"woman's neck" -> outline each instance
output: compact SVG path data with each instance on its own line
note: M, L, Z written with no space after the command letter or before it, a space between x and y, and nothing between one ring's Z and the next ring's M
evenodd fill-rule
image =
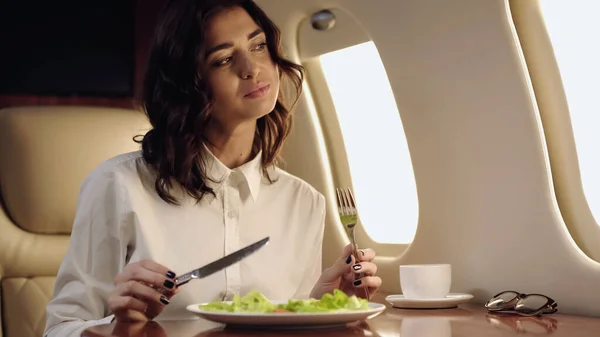
M246 163L252 159L254 155L253 150L253 146L256 129L256 121L247 123L228 128L215 124L211 125L207 132L207 137L208 141L206 145L213 154L225 165L231 169L238 167Z

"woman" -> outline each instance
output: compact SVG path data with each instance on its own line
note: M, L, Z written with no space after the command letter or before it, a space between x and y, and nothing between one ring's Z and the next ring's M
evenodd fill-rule
M338 262L321 273L321 249L325 212L325 198L308 184L273 165L290 129L291 115L279 82L287 81L295 86L297 100L303 78L302 67L282 58L278 29L251 0L173 0L168 4L159 23L146 77L144 103L152 128L141 140L142 151L120 155L103 163L88 176L82 185L70 246L58 273L53 299L48 304L45 336L77 336L87 326L113 321L142 321L157 318L187 318L186 304L222 300L256 289L272 299L319 297L337 287L351 295L359 288L368 288L373 295L382 281L375 275L374 252L364 248L360 262L351 257L351 246L345 247ZM174 287L175 276L204 265L267 236L271 237L270 243L241 262L203 279L194 280L179 288ZM360 272L367 276L355 281L353 275Z

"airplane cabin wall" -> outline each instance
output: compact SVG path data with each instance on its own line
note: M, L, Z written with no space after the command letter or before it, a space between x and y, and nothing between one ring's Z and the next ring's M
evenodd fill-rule
M317 10L336 8L359 21L376 45L386 68L399 110L410 152L418 191L419 211L418 228L413 242L408 247L400 245L378 245L361 229L357 238L361 247L370 247L378 251L378 273L384 280L382 292L400 293L398 265L402 264L425 263L452 263L452 292L474 293L476 302L482 303L498 292L506 290L545 294L555 299L562 313L600 316L600 282L600 265L585 254L571 237L556 202L543 129L524 58L512 20L508 0L423 1L415 0L302 0L256 0L281 29L287 54L300 63L299 26ZM348 242L337 217L333 188L348 172L345 162L332 161L339 149L327 148L323 130L326 119L321 116L334 112L316 110L328 105L313 101L327 89L313 82L305 86L305 92L295 112L295 128L285 150L286 169L311 183L328 198L328 211L323 263L325 268L339 258L343 245ZM385 184L385 176L393 173L393 167L373 170L373 184ZM402 205L390 211L389 226L398 226ZM335 34L322 41L315 34L313 51L331 42Z
M548 146L549 159L551 163L554 187L562 216L573 238L581 249L594 260L600 261L600 229L594 216L583 189L582 173L579 163L574 131L565 90L558 65L539 1L527 1L509 0L511 11L515 25L519 33L519 39L528 68L536 98ZM581 64L588 64L583 59ZM595 107L590 107L592 114ZM589 41L593 45L597 41Z

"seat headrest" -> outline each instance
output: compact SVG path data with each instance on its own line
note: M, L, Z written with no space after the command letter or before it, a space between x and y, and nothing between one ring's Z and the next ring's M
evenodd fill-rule
M13 107L0 110L0 184L1 198L7 213L15 224L26 231L42 234L70 234L75 214L80 186L85 177L98 165L105 160L118 154L139 150L140 146L131 139L135 136L145 134L149 129L149 124L142 111L113 108L62 106L37 106L33 107Z

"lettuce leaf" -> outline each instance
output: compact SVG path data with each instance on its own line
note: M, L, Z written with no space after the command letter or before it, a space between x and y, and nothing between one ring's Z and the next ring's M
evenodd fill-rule
M242 312L247 313L261 313L284 312L308 313L323 312L333 312L359 310L365 310L369 308L368 301L364 299L353 296L348 296L339 289L335 289L333 293L324 294L320 300L315 299L301 300L290 299L287 303L276 305L271 302L261 293L254 290L242 297L235 295L231 304L218 301L199 306L202 310L211 311Z
M276 309L276 306L272 303L262 294L256 291L252 291L243 297L236 294L234 296L231 304L218 301L212 302L205 305L201 305L200 308L204 310L211 311L245 312L265 313L272 312Z

